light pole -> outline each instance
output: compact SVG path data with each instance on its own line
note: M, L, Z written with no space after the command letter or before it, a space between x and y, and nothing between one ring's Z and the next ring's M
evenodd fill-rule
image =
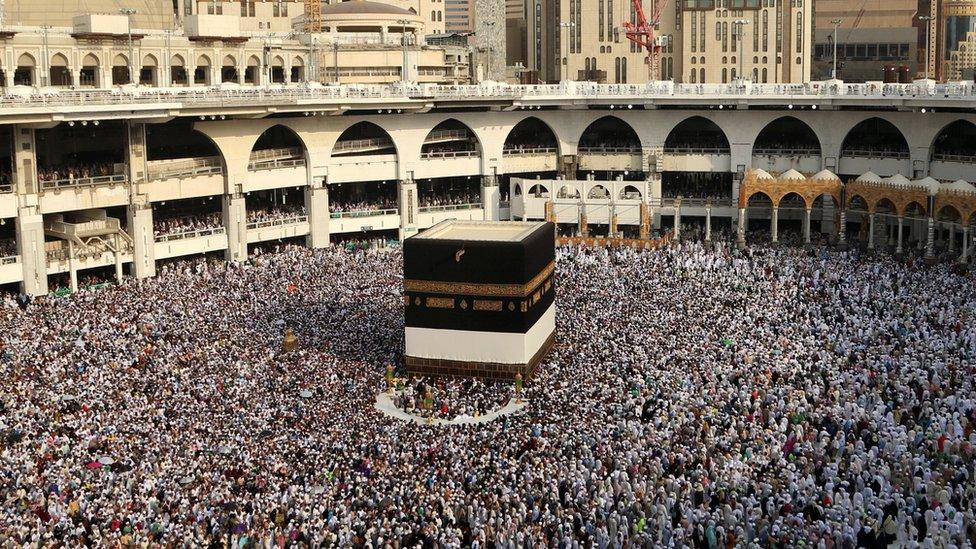
M832 75L832 79L837 80L837 32L838 26L841 22L840 18L831 21L833 28L833 34L832 38L833 44L833 60Z
M407 45L406 40L406 25L410 22L404 19L398 19L396 22L401 25L401 37L402 47L403 63L401 77L401 82L407 82L407 64L408 66L406 48Z
M746 56L743 48L743 30L745 25L750 23L750 21L745 19L739 19L732 22L736 25L738 33L739 51L739 65L738 78L743 80L743 58Z
M931 55L930 48L930 36L931 22L934 18L931 16L919 16L918 20L925 22L926 27L925 50L926 57L925 64L925 79L929 80L930 64Z
M137 10L130 8L120 8L118 12L127 16L127 28L128 46L129 54L127 71L128 69L128 77L129 83L133 83L133 69L134 65L133 56L133 49L131 20L131 16L137 13Z
M52 27L49 25L42 25L43 33L43 51L44 59L41 67L47 68L46 69L47 74L40 74L41 78L41 85L46 86L50 85L51 62L48 45L48 32Z
M568 80L567 76L568 72L568 57L569 49L568 40L563 40L566 50L566 56L560 59L560 71L561 80ZM575 22L569 21L571 22L564 22L560 23L560 27L568 29L575 27ZM569 32L567 32L567 38L569 38Z

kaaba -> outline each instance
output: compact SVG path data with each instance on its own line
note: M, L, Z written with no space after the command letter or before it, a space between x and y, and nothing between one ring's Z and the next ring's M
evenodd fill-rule
M555 225L547 222L478 222L448 220L403 241L405 326L405 367L410 374L513 380L518 372L527 380L534 374L536 367L553 345L555 334Z

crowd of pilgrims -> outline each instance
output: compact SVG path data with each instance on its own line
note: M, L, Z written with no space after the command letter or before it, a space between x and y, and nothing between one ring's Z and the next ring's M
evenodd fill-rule
M420 417L454 420L460 418L474 418L501 409L516 397L512 383L480 380L472 378L411 378L399 379L395 382L392 398L395 407Z
M710 245L687 241L656 251L560 248L557 263L557 345L525 387L526 409L486 424L445 426L412 425L383 415L372 403L385 386L386 366L401 359L403 330L400 251L280 248L240 264L206 261L170 263L154 277L61 298L40 298L20 307L8 298L0 328L0 547L35 545L171 546L512 547L908 547L961 548L976 545L974 458L976 334L976 284L943 265L906 264L889 256L757 245L741 253L723 241ZM293 327L303 348L289 355L279 352L285 326Z

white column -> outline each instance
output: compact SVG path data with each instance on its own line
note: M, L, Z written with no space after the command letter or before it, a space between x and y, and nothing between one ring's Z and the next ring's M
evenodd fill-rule
M706 206L705 210L706 214L705 225L705 241L710 243L711 239L711 208Z
M842 247L846 247L846 224L847 222L846 209L841 208L839 215L838 240L838 245ZM809 211L808 213L808 219L809 217Z
M934 241L935 231L934 220L932 217L928 217L927 222L926 244L925 253L925 259L934 259Z
M675 201L674 206L674 238L676 239L680 238L681 216L681 200L679 196Z
M965 262L967 259L969 248L969 226L965 224L962 228L962 238L963 236L961 253L959 257L959 262Z
M247 233L246 206L244 197L239 194L222 196L223 221L227 238L228 246L225 255L227 261L238 262L247 260Z
M948 239L948 250L950 253L955 251L954 226L951 222L947 223Z
M122 256L122 251L121 244L122 240L119 234L117 232L114 239L115 252L114 254L115 264L115 274L116 282L121 282L123 277Z
M127 226L130 236L133 240L133 262L131 274L137 278L145 278L155 276L155 245L153 223L153 214L151 206L146 203L129 205L127 214L128 220Z
M70 290L73 293L78 291L77 271L75 266L74 249L73 243L70 239L67 241L68 245L68 257Z
M804 213L803 230L804 244L811 244L810 224L811 225L811 208L805 208Z
M500 220L499 206L500 196L500 191L496 175L487 175L482 177L481 192L481 199L483 211L483 219L487 221L496 221Z
M897 241L896 254L900 254L903 253L903 217L898 215L897 222L898 220L897 231Z
M306 186L305 191L305 203L309 226L309 233L306 239L306 246L315 249L328 247L330 243L330 216L328 190L319 179L318 186Z
M43 217L34 207L25 207L20 209L15 221L16 241L23 271L23 279L21 287L23 293L33 296L42 296L48 294L47 265L47 259L44 245L45 239L43 223Z
M778 206L773 206L771 214L771 235L772 243L778 243Z
M868 250L875 250L875 213L871 212L869 214L869 231L868 246Z
M419 216L419 199L417 193L417 185L415 181L411 179L398 181L399 212L401 220L399 234L401 240L414 234L418 231L417 224L417 220Z
M737 239L737 245L741 248L745 246L745 229L746 209L741 207L740 207L738 211L738 216Z

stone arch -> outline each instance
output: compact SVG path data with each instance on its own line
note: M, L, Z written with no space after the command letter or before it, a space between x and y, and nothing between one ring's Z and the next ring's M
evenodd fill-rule
M528 189L528 195L539 197L547 197L550 195L550 191L548 187L544 184L539 182L534 182L532 186Z
M632 125L616 116L608 115L599 118L590 123L582 132L578 141L579 148L593 148L602 147L635 149L639 151L641 147L641 141L639 136Z
M185 67L185 60L180 54L176 54L171 57L170 64L173 67Z
M295 56L292 61L292 66L300 66L298 67L304 66L304 62L302 57L300 56Z
M396 144L389 132L377 124L369 121L359 121L348 126L339 134L332 148L330 155L334 157L355 156L385 154L393 154L399 158L399 152Z
M935 214L935 219L938 221L957 221L962 222L964 215L954 204L942 204L941 206ZM953 219L945 219L945 215L949 211L954 214L955 214Z
M20 67L31 68L35 67L36 63L35 58L31 54L27 53L23 53L18 57L17 66Z
M870 151L875 152L889 150L896 153L909 153L909 144L903 133L891 122L879 117L869 117L857 123L845 134L840 151L841 156L858 156L857 151Z
M580 199L580 192L578 188L574 186L567 185L563 185L560 189L557 195L557 198L570 199Z
M628 199L634 195L636 195L636 199L643 199L643 194L639 188L633 185L626 185L621 190L619 194L618 198L623 199Z
M612 196L610 192L603 184L596 184L589 189L587 193L587 199L608 199Z
M956 157L976 160L976 124L968 120L958 119L945 125L934 137L930 146L931 160Z
M155 67L157 66L157 60L155 56L151 54L146 54L143 58L142 62L142 66Z
M257 55L253 55L248 58L247 66L260 66L260 60Z
M210 59L206 54L201 55L197 58L196 67L209 67L211 63L210 64Z
M532 135L545 137L541 140L535 141L535 144L544 148L555 148L558 155L560 148L559 140L552 126L536 116L530 116L521 120L511 128L507 134L503 146L503 151L512 148L525 147L525 145L532 145Z
M256 152L263 150L293 149L298 148L300 152L298 155L290 152L291 158L300 157L304 159L308 163L308 148L306 144L299 134L293 128L281 123L272 125L264 130L255 140L251 147L251 156L254 157Z
M715 122L705 117L696 115L683 119L671 129L666 138L664 148L668 150L676 151L682 149L711 148L726 151L730 151L730 143L724 130Z
M766 192L762 190L753 190L744 196L744 200L746 207L751 206L750 202L754 198L762 197L769 201L774 208L778 205L778 201L774 201L772 197Z
M232 55L228 54L223 58L222 66L236 67L237 63L235 57Z
M55 67L68 67L68 59L64 54L60 53L56 53L51 57L50 66Z
M468 145L456 150L474 151L479 156L483 155L483 149L481 141L471 127L455 118L448 118L441 121L432 128L427 134L421 147L421 154L435 152L436 144L431 142L433 137L436 137L435 132L463 132L464 135L458 134L460 140Z
M226 161L222 150L215 140L208 134L195 128L193 122L188 119L178 119L162 124L146 124L146 141L147 161L166 160L204 156L213 156L219 158L222 168L226 171Z
M119 53L113 59L113 66L118 67L128 67L128 59L126 55Z
M787 190L782 192L776 201L776 205L779 207L783 202L792 197L797 198L804 208L809 208L813 202L808 202L807 198L798 190Z
M857 193L848 195L847 200L846 209L854 211L862 211L870 213L874 212L874 204L870 203L865 197ZM863 208L857 207L853 207L856 205L863 205Z
M100 61L98 57L93 53L87 53L84 57L81 63L82 67L96 67L100 66Z
M820 138L809 124L793 116L785 115L772 120L763 127L757 135L753 143L753 155L758 150L778 150L782 151L811 150L818 155L822 155L822 144Z

